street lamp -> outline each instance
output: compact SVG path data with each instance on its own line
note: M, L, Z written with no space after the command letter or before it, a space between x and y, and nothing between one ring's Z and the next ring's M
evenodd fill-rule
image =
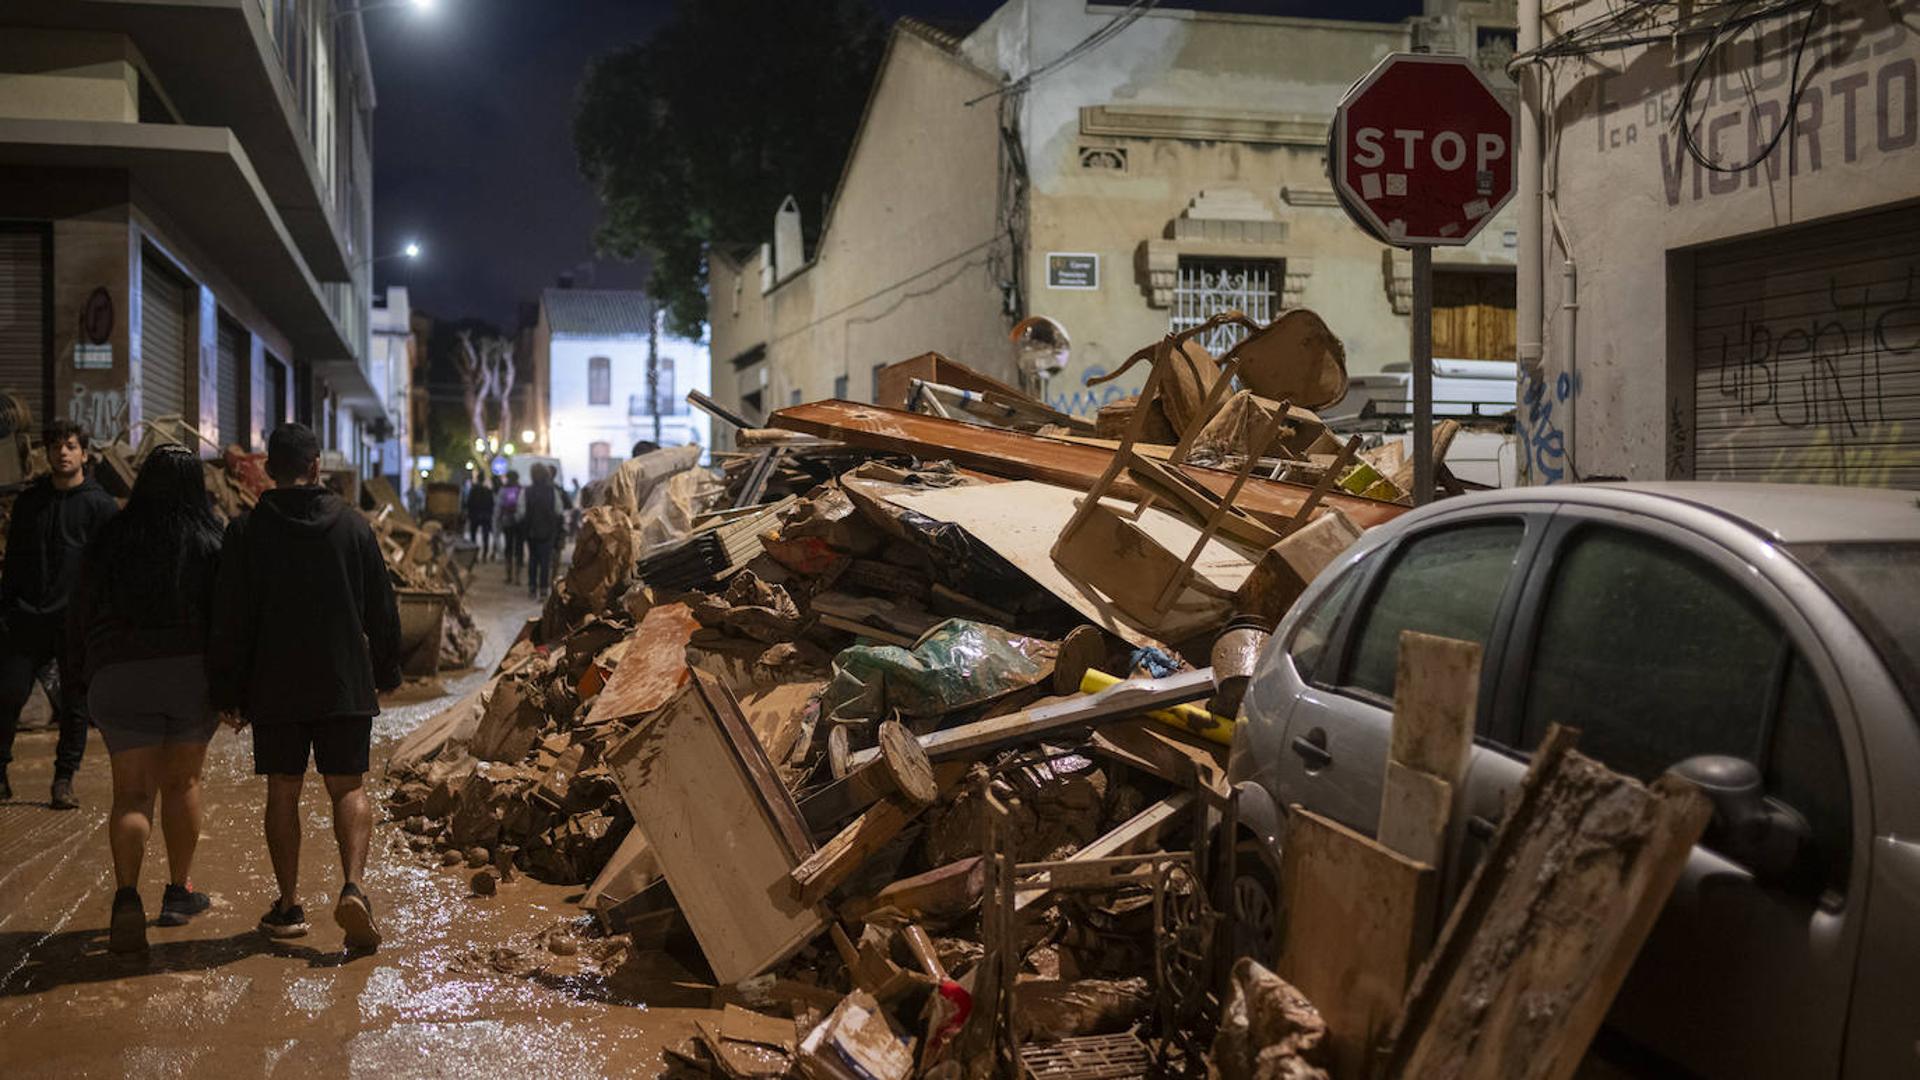
M332 15L335 20L375 11L405 7L424 12L433 8L433 0L375 0L372 2L343 8Z
M403 258L410 261L418 259L422 253L421 245L416 241L408 241L401 250L363 260L356 264L356 269L363 269L378 263L398 258Z
M535 432L531 429L523 429L521 433L521 442L531 445L535 442Z

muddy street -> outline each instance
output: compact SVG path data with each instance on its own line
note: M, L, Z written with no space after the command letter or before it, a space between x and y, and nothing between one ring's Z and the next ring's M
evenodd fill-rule
M107 952L105 931L113 886L104 827L110 792L106 752L95 732L77 783L82 810L56 813L46 806L53 732L22 734L12 772L17 799L0 805L0 1074L8 1077L363 1076L651 1075L658 1070L659 1046L689 1034L672 1011L596 1002L590 992L502 975L462 960L537 932L578 913L564 898L575 891L517 878L486 900L468 896L467 874L437 869L409 851L391 823L378 823L367 878L387 940L376 955L348 955L329 916L338 865L320 786L311 781L303 798L302 894L313 928L307 938L275 943L254 928L275 891L260 832L265 785L253 775L249 737L223 729L212 743L205 773L205 823L192 880L213 897L214 908L182 928L149 927L149 954L131 959ZM448 695L464 694L491 667L533 606L519 587L504 587L494 566L485 566L468 597L488 636L477 670L443 679ZM402 689L376 723L373 784L377 796L385 748L452 698ZM141 874L149 915L156 912L167 869L157 827Z

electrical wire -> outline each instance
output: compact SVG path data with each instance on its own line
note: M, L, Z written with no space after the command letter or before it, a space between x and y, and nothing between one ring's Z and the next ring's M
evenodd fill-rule
M1116 15L1107 23L1051 61L1000 87L965 102L968 107L994 97L1022 94L1036 81L1066 66L1109 41L1156 7L1159 0L1131 0L1126 9Z
M1709 170L1720 173L1736 173L1755 168L1772 155L1785 135L1797 125L1799 106L1807 86L1800 78L1803 57L1815 22L1826 8L1824 4L1814 2L1804 22L1794 54L1789 82L1791 88L1783 116L1766 145L1749 160L1739 165L1723 165L1715 158L1703 152L1697 144L1690 116L1700 77L1720 48L1743 30L1759 22L1760 18L1742 19L1725 32L1724 40L1719 33L1710 38L1688 77L1674 119L1681 144L1695 161ZM1758 123L1758 104L1749 90L1749 121Z

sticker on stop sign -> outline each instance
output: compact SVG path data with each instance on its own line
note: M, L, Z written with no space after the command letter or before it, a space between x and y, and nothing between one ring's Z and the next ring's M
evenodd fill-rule
M1475 65L1465 57L1402 53L1387 57L1349 91L1339 106L1332 135L1336 188L1351 217L1377 236L1400 246L1466 244L1513 194L1514 116Z

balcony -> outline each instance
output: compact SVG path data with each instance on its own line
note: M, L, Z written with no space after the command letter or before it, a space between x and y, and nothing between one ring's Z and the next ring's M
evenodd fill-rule
M0 18L5 24L125 34L141 54L164 96L173 103L187 124L231 129L252 165L250 169L316 280L332 282L351 280L351 250L334 214L335 185L323 170L308 132L313 128L285 65L261 0L6 0Z

